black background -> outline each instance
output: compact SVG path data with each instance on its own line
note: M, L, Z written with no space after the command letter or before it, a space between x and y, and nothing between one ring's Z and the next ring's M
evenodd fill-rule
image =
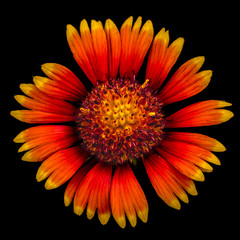
M239 158L237 153L237 148L239 129L239 102L237 93L239 78L239 50L237 17L234 10L238 6L228 5L211 7L206 4L191 6L186 5L174 6L174 2L168 6L152 4L145 2L140 11L135 5L118 2L97 5L93 3L88 6L77 3L59 3L53 4L41 2L6 6L6 17L4 18L2 51L5 54L2 67L2 86L3 106L8 108L3 111L7 121L2 127L2 133L7 134L3 142L8 144L3 147L2 162L2 207L6 215L4 225L16 231L8 231L8 234L30 237L43 236L55 237L59 236L90 237L96 232L109 237L110 233L127 234L151 233L160 238L161 236L190 238L194 237L215 236L226 233L232 236L236 235L239 212L238 179L238 168ZM139 219L136 227L132 228L128 222L126 229L122 230L117 225L112 217L106 226L102 226L96 216L90 221L86 218L85 211L81 217L75 215L72 210L72 205L66 209L63 202L63 196L66 185L50 191L45 190L44 183L37 183L35 176L40 163L29 163L21 161L22 154L16 152L20 146L11 141L21 131L31 126L20 122L10 116L9 111L21 109L20 105L14 101L13 95L20 94L19 83L32 83L32 76L43 75L40 68L42 63L55 62L64 65L72 70L83 82L88 82L72 56L66 40L66 25L71 24L78 28L80 21L85 17L89 23L92 18L104 22L107 18L111 18L119 28L129 15L134 15L134 21L140 14L144 22L150 18L153 22L155 34L163 27L170 31L170 40L174 41L178 37L185 37L185 43L182 54L172 70L170 75L184 62L196 56L205 56L206 60L202 69L211 69L214 73L209 87L201 93L196 96L178 103L172 104L166 111L167 115L185 106L198 101L211 99L224 100L234 103L231 109L235 114L235 118L225 124L210 127L190 129L216 138L226 146L227 152L216 154L222 162L222 166L215 166L213 172L205 175L207 180L203 183L195 183L199 194L195 197L189 196L190 201L188 205L183 203L180 211L174 210L167 206L155 193L141 163L133 169L146 195L149 205L149 219L147 224L142 223ZM146 64L145 60L138 77L141 82L144 78Z

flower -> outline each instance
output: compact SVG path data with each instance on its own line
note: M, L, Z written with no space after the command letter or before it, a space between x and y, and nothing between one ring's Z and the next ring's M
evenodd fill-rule
M143 163L151 183L159 197L172 208L180 209L180 200L188 204L188 195L198 195L193 181L204 181L204 172L211 172L213 168L209 163L219 165L221 161L211 152L222 152L226 150L220 142L210 137L197 133L178 131L174 129L216 125L227 121L233 117L233 112L222 108L232 106L225 101L209 100L195 103L167 116L163 113L169 104L189 98L204 90L209 84L212 74L211 70L199 71L204 62L205 57L196 57L183 64L173 75L168 82L165 81L171 69L176 62L183 48L184 38L179 38L170 44L169 33L163 28L154 38L153 23L149 20L143 25L140 16L133 25L133 17L129 17L123 24L120 31L110 19L106 20L104 28L100 21L91 20L91 29L85 19L80 23L80 33L71 25L67 25L67 40L76 61L93 85L91 92L88 92L83 84L73 72L60 64L48 63L42 65L42 70L48 77L33 77L34 84L21 84L20 87L25 95L16 95L15 99L24 107L28 109L12 111L11 115L21 121L32 124L38 124L19 133L13 142L23 143L18 152L26 151L21 160L32 162L42 162L36 176L38 182L46 180L45 189L55 189L69 180L64 196L64 202L67 207L73 202L73 210L79 216L86 210L87 218L92 219L96 212L101 223L106 224L112 215L120 227L126 227L126 215L130 223L134 228L138 217L145 223L148 218L148 203L145 195L132 170L132 166ZM139 70L150 48L145 79L138 79Z

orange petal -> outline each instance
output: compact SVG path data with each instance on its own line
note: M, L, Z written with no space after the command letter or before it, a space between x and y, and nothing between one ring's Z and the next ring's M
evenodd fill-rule
M76 76L74 73L64 66L54 63L47 63L42 65L42 69L45 74L50 78L61 83L62 86L63 84L65 89L66 88L75 93L83 97L86 95L87 91L83 84L81 82Z
M219 124L227 121L233 117L234 116L232 112L228 110L223 109L219 109L223 107L231 106L232 104L222 101L212 100L208 100L210 101L204 101L193 104L182 109L166 118L168 125L166 125L170 128L187 127L207 126Z
M158 88L157 87L157 82L159 81L158 76L159 76L163 66L163 61L164 61L168 46L169 42L169 33L167 30L165 33L165 28L163 28L155 37L153 41L152 47L151 47L149 55L145 79L150 79L150 86L154 89Z
M39 111L53 113L68 115L73 116L76 110L76 108L72 105L71 104L64 101L52 99L52 98L45 96L44 100L41 101L29 98L23 95L16 95L14 96L16 100L16 101L20 103L23 107L34 110ZM45 100L48 99L48 101Z
M81 215L83 212L89 200L89 197L92 190L94 186L94 181L95 183L97 182L93 179L96 179L96 176L99 176L99 174L101 171L101 166L100 164L96 164L84 177L82 181L80 183L76 191L74 199L74 213L78 215Z
M88 156L88 153L84 152L81 148L82 147L76 146L78 147L74 147L62 150L57 152L44 161L40 167L37 173L37 181L41 181L48 177L51 173L51 175L48 179L45 184L46 189L51 189L56 188L64 183L72 177L79 168L86 160Z
M198 166L202 169L205 169L205 171L210 172L212 171L212 168L206 161L219 165L220 165L220 161L219 160L214 154L207 150L203 148L187 143L174 141L171 141L166 140L162 142L161 147L162 148L172 154L176 156L192 163Z
M168 48L165 57L162 71L158 77L159 81L157 85L157 88L159 88L162 84L166 78L168 74L177 60L182 50L184 42L184 39L182 38L177 38Z
M48 95L48 96L63 100L74 101L72 102L81 100L82 96L78 93L69 88L65 87L65 83L64 86L59 80L58 82L45 77L37 76L36 75L33 79L34 82L38 89L42 92Z
M47 158L54 153L58 151L69 147L78 140L76 136L68 136L70 137L60 139L58 138L55 142L47 143L45 144L44 142L40 145L30 150L23 155L22 160L24 161L33 162L37 162L45 160Z
M151 51L150 58L147 69L147 73L146 77L151 80L150 85L154 90L160 88L174 64L175 64L182 50L184 42L184 38L180 38L176 39L167 49L167 46L169 42L169 36L167 31L165 34L164 30L161 30L159 34L155 38L155 42L152 47Z
M67 40L70 48L72 52L75 59L90 81L95 85L97 81L97 78L93 70L92 65L88 56L86 52L87 50L83 44L83 43L77 30L71 25L67 25Z
M45 137L50 136L53 134L64 134L69 135L74 134L74 132L73 128L69 126L59 125L44 125L40 126L37 126L29 128L25 130L20 133L14 138L14 142L18 143L22 143L41 137Z
M72 201L75 194L81 181L83 180L85 176L93 166L95 163L95 161L88 160L84 165L80 167L80 168L72 178L68 184L64 194L64 202L65 206L69 206Z
M105 23L105 30L107 39L108 51L108 69L109 77L112 78L116 78L118 74L119 63L120 59L121 51L121 41L120 34L117 27L116 26L111 19L107 19Z
M150 20L145 23L140 31L142 23L142 18L138 17L132 28L133 17L131 17L126 20L122 26L120 31L122 47L122 50L120 62L120 76L123 77L130 78L135 74L136 76L141 66L145 56L151 44L153 37L153 26Z
M116 221L121 228L125 228L126 224L126 220L124 211L124 207L121 199L120 182L120 167L117 167L115 171L113 177L111 187L110 198L110 202L113 216Z
M216 139L197 133L179 132L168 132L166 135L166 139L169 140L184 142L192 144L206 149L210 151L217 152L222 152L226 151L226 149L223 144L216 140Z
M94 20L92 20L91 23L91 28L92 42L96 60L97 62L97 67L98 68L94 69L98 80L102 81L106 81L107 80L108 72L108 57L107 40L106 35L101 22L98 22Z
M200 92L204 89L206 88L210 81L212 75L212 71L204 71L197 74L196 75L197 72L201 67L204 61L204 57L199 57L192 59L187 62L180 67L179 69L164 87L159 94L159 95L161 99L164 103L165 105L168 104L188 98Z
M101 224L105 225L108 221L110 217L111 213L110 204L110 190L111 186L112 170L112 166L107 164L104 164L103 172L102 173L102 177L99 190L98 193L98 207L97 205L98 211L98 217L101 223Z
M178 157L166 151L159 147L160 148L156 148L156 149L161 156L174 167L178 170L183 174L188 177L196 181L204 181L205 179L203 174L201 170L193 164Z
M62 139L68 138L72 138L74 135L74 133L68 133L65 132L61 133L52 133L44 136L40 136L34 139L30 140L23 144L19 150L18 150L19 152L26 151L33 148L43 145L49 144L50 143L55 142Z
M134 208L138 216L142 221L146 223L148 218L148 205L147 200L143 191L135 176L130 167L127 163L125 167L124 165L123 174L123 179L125 194L129 195L129 197L128 197Z
M129 50L129 45L131 37L131 32L133 21L133 17L131 16L124 22L120 30L121 42L121 54L119 70L120 77L124 77L126 75L127 71L127 65L130 64L128 61L130 49Z
M164 165L160 165L160 162L163 161L161 157L155 154L148 157L148 158L144 159L144 165L145 167L150 180L155 190L158 195L165 203L174 208L178 210L182 207L181 206L177 198L174 194L174 192L181 197L184 193L184 198L182 197L180 198L185 199L185 202L189 201L186 195L182 189L178 184L171 176L167 174L166 169L164 169ZM157 158L162 160L156 160Z
M135 51L133 59L133 64L134 62L133 69L134 73L137 75L145 57L148 51L153 39L154 34L153 25L151 21L149 19L143 26L138 36L137 43L136 41Z
M48 113L39 111L31 110L17 110L15 111L11 111L10 114L14 117L20 121L33 124L38 123L60 123L65 122L74 121L75 117L72 115L73 116L62 114Z

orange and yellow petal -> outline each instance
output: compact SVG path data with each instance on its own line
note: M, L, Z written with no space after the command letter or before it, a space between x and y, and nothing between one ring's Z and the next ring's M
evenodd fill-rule
M170 153L160 146L161 147L156 148L157 152L169 163L180 172L187 177L196 181L204 181L205 179L204 175L201 169L193 164L194 163L185 160L185 159L178 157L171 153Z
M148 216L148 204L144 193L141 188L130 167L128 163L122 166L118 166L114 174L111 187L111 196L110 198L113 217L121 228L125 228L126 222L125 213L132 227L136 226L137 221L137 215L143 222L147 222Z
M159 93L159 96L165 105L175 102L183 100L197 94L207 87L210 81L212 75L212 71L205 71L197 73L201 67L205 59L204 57L197 57L188 61L179 68L178 70Z
M29 128L26 129L21 132L14 138L14 142L18 143L22 143L27 142L31 140L36 139L40 137L46 137L57 134L64 134L69 135L74 134L74 131L72 127L63 125L43 125L41 126L37 126Z
M151 21L149 20L145 23L141 29L142 22L142 18L140 16L133 25L133 17L129 17L123 24L120 30L121 42L122 48L121 46L121 51L120 66L119 71L120 77L130 78L135 74L136 76L140 68L153 39L153 26Z
M15 138L14 141L18 143L24 143L18 151L28 151L23 155L22 160L32 162L36 162L45 160L48 157L55 152L59 150L64 149L70 146L78 140L77 136L76 136L74 131L71 127L65 126L49 125L44 126L38 126L27 129L18 134Z
M61 123L65 122L74 121L75 117L73 116L66 115L60 114L50 113L32 110L17 110L9 112L11 115L20 121L33 124L38 123Z
M47 96L45 96L45 98L41 100L38 100L27 97L23 95L16 95L14 96L16 100L16 101L22 105L24 107L33 110L45 112L54 113L60 114L74 116L72 115L76 112L76 108L72 105L71 104L64 101L58 100L54 100L51 98Z
M208 136L197 133L181 132L168 132L166 135L166 139L176 141L189 143L206 149L210 151L217 152L222 152L226 151L226 149L222 143L221 143L217 140Z
M48 77L57 82L61 85L64 85L64 89L66 89L70 92L79 96L79 98L82 97L82 98L86 96L87 91L83 84L81 82L76 76L73 72L64 66L59 64L53 63L46 63L42 65L42 70Z
M163 64L167 50L169 43L169 32L164 30L166 29L164 27L155 37L149 54L147 67L145 80L146 79L151 79L150 86L154 89L156 89L157 83L159 80L159 76L161 72L163 65Z
M148 62L146 75L146 79L150 79L150 85L153 90L157 89L162 85L173 66L176 62L182 50L184 42L184 38L179 38L174 41L170 46L168 46L169 40L169 36L168 32L169 31L165 32L165 29L162 29L156 36L153 42L153 44L151 48Z
M97 78L92 67L92 63L91 63L89 58L86 52L85 45L84 47L83 42L78 32L71 24L67 25L67 29L66 33L67 35L67 39L69 46L76 61L79 65L90 81L95 85L97 82Z
M207 126L219 124L227 121L233 117L234 116L232 112L228 110L222 109L220 108L231 106L232 104L224 101L212 100L207 100L209 101L204 101L193 104L182 109L166 118L167 122L167 127L169 128L188 127L192 127Z
M69 206L71 203L74 197L79 185L85 176L89 171L95 164L95 163L96 162L88 160L90 161L85 161L87 162L78 169L78 170L69 182L66 188L64 195L64 202L65 206Z
M151 154L143 159L143 162L150 180L156 192L161 199L169 206L178 210L182 207L180 204L179 199L186 203L190 202L186 193L187 192L192 195L198 195L193 181L181 173L175 168L166 160L161 156L157 154Z
M121 52L121 41L120 34L118 29L114 23L111 19L107 19L105 23L105 30L107 39L108 51L108 74L110 78L116 78L118 74L119 64Z
M42 92L46 94L51 97L53 97L57 99L72 101L73 102L78 101L82 99L82 96L76 92L71 89L66 87L66 85L61 83L60 81L56 81L48 78L47 77L35 76L33 79L33 81L38 89Z
M77 215L81 215L87 204L87 216L90 220L95 214L96 208L98 211L98 218L102 224L106 224L109 219L111 214L110 205L110 188L111 184L112 166L102 163L97 163L83 178L76 190L74 198L74 211Z
M77 146L76 147L72 147L67 149L61 150L57 152L52 155L42 163L38 170L37 175L36 174L37 181L41 181L47 178L48 176L48 178L45 184L46 189L51 189L56 188L64 183L72 177L80 167L86 160L88 156L88 153L87 153L80 148L82 147Z
M160 147L166 151L174 155L199 167L203 170L207 172L211 172L213 170L211 166L206 162L209 162L217 165L221 165L219 160L214 154L207 150L198 146L196 146L192 144L184 142L172 141L164 140L166 141L163 141Z
M92 20L91 23L91 32L93 48L95 54L95 58L97 63L97 67L98 68L94 69L98 80L102 81L106 81L107 80L108 72L108 55L107 40L106 36L102 23L99 21Z

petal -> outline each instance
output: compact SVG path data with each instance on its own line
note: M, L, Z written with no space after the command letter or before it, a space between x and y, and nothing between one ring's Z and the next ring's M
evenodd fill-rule
M39 76L35 76L33 79L33 81L39 90L44 93L51 97L52 97L63 100L73 101L73 102L81 100L82 96L78 93L69 88L64 84L63 84L59 81L52 80L48 78Z
M129 60L129 54L130 52L129 45L131 37L131 32L133 21L133 17L131 16L124 22L120 30L121 42L121 54L119 70L120 77L124 77L126 75L127 71L127 66L129 63L128 58Z
M58 82L70 91L82 97L83 97L86 95L87 91L83 84L81 82L72 71L71 71L67 68L59 64L53 63L47 63L42 65L42 71L50 78Z
M179 132L168 132L166 135L166 139L169 140L184 142L192 144L206 149L210 151L217 152L222 152L226 151L226 149L223 144L216 140L216 139L197 133Z
M32 149L25 153L22 158L23 161L34 162L39 162L44 160L51 155L56 152L63 149L70 147L73 143L77 141L77 138L74 136L66 138L60 139L57 140L57 141L44 145L46 144L39 145L39 146Z
M35 124L36 123L60 123L65 122L74 121L75 117L70 115L59 114L42 112L41 111L29 110L18 110L14 111L11 111L10 114L17 119L23 122Z
M32 110L40 111L44 112L55 113L60 114L74 116L72 115L76 112L76 108L72 105L64 101L57 100L53 100L52 98L45 96L44 100L42 100L42 101L29 98L23 95L16 95L14 96L16 100L16 101L20 103L22 106ZM48 101L45 100L48 99Z
M152 47L151 47L149 55L145 79L150 79L150 86L154 89L156 89L156 84L158 80L158 76L160 73L162 69L163 64L167 50L169 42L169 32L164 30L166 29L164 27L155 37L153 41Z
M92 20L91 23L91 28L92 42L95 55L95 57L97 64L97 68L95 69L94 70L98 80L102 81L106 81L107 80L108 72L108 57L107 40L106 35L101 22L99 21Z
M110 197L110 202L113 216L116 221L121 228L125 228L126 224L126 222L124 208L121 198L120 183L120 167L117 167L115 171L113 177L111 186Z
M76 191L74 199L74 213L78 215L81 215L83 212L89 200L90 194L92 190L95 186L97 182L96 179L99 179L102 169L102 165L99 163L98 163L85 175L83 179L80 183Z
M78 32L71 24L67 25L67 30L66 32L67 36L67 40L70 48L72 52L75 59L83 71L91 82L95 85L97 81L97 78L94 72L91 63L89 58L88 60L88 56L85 48Z
M22 143L41 137L47 137L52 135L53 134L64 134L69 135L74 133L73 128L69 126L59 125L44 125L42 126L37 126L29 128L25 130L20 133L14 138L14 142L18 143Z
M86 160L88 156L88 153L87 153L81 149L82 148L78 146L70 148L59 151L52 155L46 160L42 163L36 175L37 181L41 181L48 177L50 175L48 179L45 184L46 189L53 189L63 184L73 176L80 167Z
M219 160L214 154L207 150L203 148L187 143L174 141L170 141L166 140L162 142L161 147L162 148L172 154L176 156L192 163L198 166L202 169L204 169L208 172L212 172L212 168L206 161L210 162L217 165L221 165Z
M73 129L71 127L63 126L36 126L38 127L33 127L25 130L18 135L14 140L16 142L25 142L19 150L20 151L25 151L32 149L23 155L22 160L27 161L42 161L53 153L57 151L68 147L78 140Z
M108 73L110 78L116 78L118 74L119 63L120 59L121 51L121 41L120 34L118 29L111 19L107 19L105 23L105 30L107 39L108 51Z
M73 133L66 133L64 132L62 133L51 134L47 135L38 137L32 140L28 141L22 145L20 149L17 151L21 152L26 151L33 148L43 145L49 144L50 143L55 142L59 140L67 138L73 138L71 137L75 134Z
M172 186L176 192L179 192L180 190L181 189L182 195L184 191L181 188L177 183L171 176L167 174L166 169L164 169L163 165L160 164L161 161L165 161L160 157L155 154L148 157L148 158L144 159L144 165L145 167L150 180L155 190L158 195L165 203L174 208L178 210L182 207L181 206L177 198L174 194L174 190L170 187ZM186 195L185 193L185 197L186 199Z
M82 181L85 176L93 166L95 163L95 161L88 160L84 165L80 167L80 168L72 178L68 184L64 194L64 202L65 206L69 206L72 201L75 194L81 181Z
M234 116L232 112L228 110L222 109L219 108L225 107L233 105L224 101L210 100L208 101L204 101L193 104L182 109L166 118L167 122L167 127L171 128L186 127L192 127L207 126L219 124L227 121L233 117Z
M161 30L156 36L150 52L149 60L147 68L146 79L151 79L150 84L151 88L155 90L156 89L160 88L160 87L166 78L171 69L176 62L182 50L184 42L184 38L179 38L177 39L167 48L169 41L169 39L168 30L165 34L165 30Z
M102 179L100 185L100 187L98 193L98 207L97 205L98 213L98 217L101 223L101 224L105 225L108 221L110 217L111 213L110 204L110 190L111 186L112 170L112 166L107 164L104 164L104 167L102 175Z
M127 163L124 170L123 168L123 181L125 185L124 190L125 188L126 194L128 194L134 208L138 216L142 221L146 223L148 219L148 205L147 200L144 193L133 172L128 164Z
M134 73L136 76L140 68L153 39L153 26L151 21L149 20L145 23L140 31L142 23L142 18L138 17L132 28L133 17L129 17L122 26L120 31L122 48L121 54L120 65L120 77L132 78Z
M204 61L204 57L198 57L193 59L192 59L187 62L180 67L179 69L164 87L159 94L159 95L161 99L165 105L185 99L197 94L207 87L210 81L212 75L212 71L204 71L197 74L196 75L197 72L201 67Z
M113 177L111 191L111 196L110 200L111 200L112 213L114 218L121 228L126 227L125 212L127 216L130 223L134 228L137 222L136 213L143 222L147 222L148 214L148 206L147 201L145 195L142 190L129 165L130 164L125 164L117 167Z
M157 152L169 163L180 172L186 176L196 181L204 181L205 179L203 174L201 170L192 163L176 156L164 150L164 148L158 147L160 148L156 148Z
M136 43L135 52L133 59L134 60L133 63L134 63L133 68L134 73L137 75L145 57L148 51L153 39L154 34L153 25L151 21L149 19L143 26L140 32Z
M94 215L97 208L98 210L98 217L101 223L104 225L108 222L109 219L111 214L110 207L110 191L111 181L112 167L109 165L102 163L100 163L101 167L99 170L98 175L96 175L93 179L91 184L92 188L89 197L87 209L87 217L91 220Z

